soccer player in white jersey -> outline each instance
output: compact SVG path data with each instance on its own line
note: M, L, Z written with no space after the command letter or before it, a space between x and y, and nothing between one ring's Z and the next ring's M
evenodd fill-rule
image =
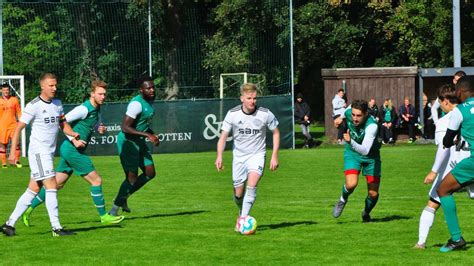
M12 236L16 235L14 225L28 207L43 185L46 191L45 203L52 227L52 236L62 236L74 234L75 233L63 229L59 220L57 195L57 185L55 177L55 172L53 164L53 160L59 128L61 128L65 134L75 138L79 137L79 134L75 133L65 120L64 115L63 108L60 100L54 98L56 91L57 79L55 75L50 73L43 73L39 79L41 90L40 95L27 104L18 122L12 138L12 147L15 147L19 140L20 132L29 124L31 124L31 132L28 153L28 159L31 172L29 184L27 189L19 199L14 210L5 224L2 225L2 232L8 236ZM15 164L15 156L14 152L10 152L9 159L10 163Z
M456 96L454 86L447 84L439 88L438 93L438 98L441 110L447 114L440 118L436 124L435 141L438 147L434 163L431 170L424 179L424 184L432 184L431 190L429 192L429 201L421 213L419 225L419 238L417 243L413 248L420 249L426 249L426 241L431 227L434 221L436 212L440 206L440 200L437 191L438 188L444 178L452 169L455 165L463 159L469 157L470 153L467 147L466 142L461 139L458 142L459 145L446 149L443 145L443 139L446 133L450 121L451 113L457 105L459 100Z
M222 124L220 137L217 146L217 157L215 161L215 166L219 172L224 167L222 158L228 136L232 131L233 141L233 159L232 172L234 192L234 200L240 210L239 217L248 216L256 198L256 192L258 183L264 172L266 148L266 132L267 128L273 132L273 147L269 170L273 171L278 168L278 154L280 143L280 133L278 127L278 121L272 112L265 108L256 106L257 96L257 88L255 84L250 83L242 84L240 100L243 103L229 110Z

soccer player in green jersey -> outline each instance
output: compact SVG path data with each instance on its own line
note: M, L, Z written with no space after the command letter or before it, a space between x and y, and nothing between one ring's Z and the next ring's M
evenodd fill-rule
M151 128L151 122L154 114L153 101L155 97L155 86L152 78L148 76L144 76L138 79L138 83L140 94L133 98L129 104L121 126L122 131L118 135L117 143L121 164L125 174L125 179L122 183L115 199L113 208L108 213L112 215L117 215L119 208L126 212L130 212L127 202L128 197L139 189L149 181L155 177L155 168L152 156L145 142L146 138L156 146L160 145L158 136L154 134ZM138 176L138 169L141 169L142 173Z
M81 176L91 185L90 190L90 194L100 217L101 223L106 224L116 224L121 222L125 218L122 216L113 216L107 213L105 207L105 202L102 187L102 180L96 171L90 159L84 152L95 129L102 135L105 131L105 127L100 123L100 107L105 101L106 95L107 83L97 80L92 82L89 99L66 114L66 121L71 124L74 131L80 134L80 139L75 139L70 137L61 144L60 149L60 160L56 170L56 174L55 178L59 189L63 188L66 183L73 172ZM30 215L37 206L44 202L45 196L44 186L33 200L30 206L22 216L22 221L26 226L30 226Z
M358 183L358 176L361 170L366 177L368 188L368 195L365 200L365 207L362 213L362 218L363 222L370 222L371 218L370 213L377 203L379 195L378 191L380 182L381 171L380 148L380 144L377 140L378 125L376 120L372 116L368 115L368 105L366 101L362 100L355 100L349 108L345 111L344 115L347 121L347 130L344 134L344 140L346 141L344 153L344 163L345 183L342 189L342 194L339 201L335 205L333 211L333 215L336 219L341 215L350 195L355 189ZM341 123L341 118L335 124Z
M454 138L460 130L461 135L468 144L471 153L470 157L464 159L456 165L450 173L448 173L438 188L438 193L448 227L451 237L446 244L441 247L440 252L448 252L465 248L466 243L462 236L458 220L455 201L452 193L464 186L474 182L474 90L474 81L472 77L462 77L456 84L456 91L461 103L453 110L446 134L443 140L443 145L448 148L454 145Z

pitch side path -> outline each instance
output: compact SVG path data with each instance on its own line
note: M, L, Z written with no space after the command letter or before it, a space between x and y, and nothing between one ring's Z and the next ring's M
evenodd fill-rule
M90 198L88 185L75 175L58 194L61 221L66 228L78 232L74 237L52 238L47 214L43 204L33 213L30 228L24 227L21 221L16 224L17 236L9 238L0 235L0 264L14 265L21 264L103 264L107 265L128 264L198 264L202 265L217 264L347 264L393 264L416 265L455 263L474 265L474 203L464 192L455 195L461 227L468 245L468 250L441 254L438 249L449 237L443 214L439 211L429 236L426 250L411 249L417 240L419 216L428 199L429 186L423 184L423 179L431 168L436 147L431 145L382 146L382 176L379 202L371 214L374 221L370 223L361 223L361 215L367 190L363 179L349 201L341 217L335 220L331 214L333 205L339 198L343 181L343 146L330 146L301 150L281 150L280 155L280 167L276 172L266 171L258 189L258 196L251 214L258 220L257 234L250 236L241 236L233 231L237 210L232 198L231 183L231 155L228 151L224 156L225 170L219 174L214 168L215 152L184 154L155 154L157 176L143 190L131 197L128 203L132 211L120 226L104 226L97 219L96 211ZM0 169L2 189L0 196L0 219L6 220L28 181L29 168ZM103 186L108 210L123 178L118 156L91 157L103 180Z

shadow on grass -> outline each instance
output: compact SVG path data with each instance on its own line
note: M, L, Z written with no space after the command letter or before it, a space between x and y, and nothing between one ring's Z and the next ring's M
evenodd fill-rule
M399 220L408 220L413 218L414 217L395 215L390 215L392 216L388 216L379 218L372 218L370 222L367 223L388 222ZM351 221L337 222L337 224L356 223L362 223L362 221L360 220L358 221Z
M142 216L131 217L127 216L127 213L123 213L121 214L126 216L125 217L124 221L130 220L143 219L147 219L161 217L181 216L184 215L191 215L208 212L210 211L205 211L201 210L199 211L194 211L182 212L166 214L156 214L152 215ZM69 223L71 224L75 224L79 225L80 224L97 222L97 220L84 220L86 221L82 221L74 223ZM106 226L109 227L111 226Z
M117 224L113 225L106 225L94 226L79 228L64 228L75 233L82 232L92 231L104 229L113 228L122 228L120 224ZM38 234L42 235L51 234L51 231L49 231L40 233Z
M204 213L210 211L205 211L202 210L198 211L191 211L174 213L166 214L157 214L144 216L130 217L131 218L126 217L125 219L127 220L144 219L148 219L162 217L182 216L185 215L192 215Z
M388 222L398 220L405 220L412 219L412 217L406 216L394 215L390 215L392 216L388 216L380 218L373 218L372 217L371 222Z
M313 225L317 224L317 222L311 221L302 221L298 222L284 222L277 224L262 225L258 226L258 230L260 231L267 230L271 229L270 230L282 228L295 226L302 225Z

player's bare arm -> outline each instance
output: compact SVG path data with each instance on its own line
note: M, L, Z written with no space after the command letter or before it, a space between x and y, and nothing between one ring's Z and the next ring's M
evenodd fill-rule
M17 124L13 135L11 141L11 147L15 147L19 144L19 140L21 132L26 126L26 124L22 122L17 122ZM16 163L15 150L11 148L10 153L8 159L9 163L13 165Z
M133 127L135 120L127 115L125 115L123 120L122 123L122 130L124 133L133 135L142 136L148 138L156 147L159 143L159 140L157 136L152 133L148 132L144 132L138 131Z
M280 132L278 128L275 128L273 131L273 146L272 155L270 163L270 170L273 171L277 169L279 165L278 156L279 149L280 143Z
M63 119L60 123L60 127L64 133L65 134L74 138L75 139L79 139L79 133L73 131L72 127L66 122L64 118Z
M217 146L217 155L216 159L215 164L217 171L221 171L222 170L224 166L223 165L222 157L225 147L227 138L229 134L229 132L225 131L221 131L221 133Z

